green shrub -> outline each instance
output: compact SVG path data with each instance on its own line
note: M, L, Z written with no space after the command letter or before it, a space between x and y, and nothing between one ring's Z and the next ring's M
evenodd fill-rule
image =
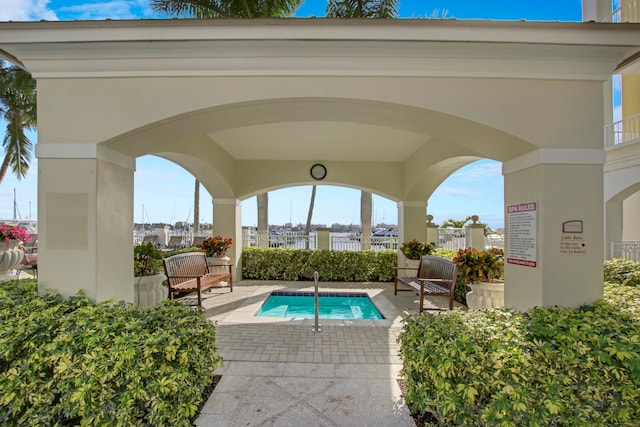
M156 425L189 426L202 400L203 392L212 380L214 371L222 362L215 345L215 328L204 316L202 311L194 310L179 303L167 301L158 307L143 309L121 302L93 304L81 295L63 299L57 294L38 295L36 281L0 282L0 390L0 423L4 425Z
M407 317L400 339L403 362L402 376L406 379L408 390L405 399L415 412L431 414L440 425L509 426L583 425L608 426L633 426L640 417L640 311L640 288L609 285L605 289L605 299L579 309L554 307L550 308L535 308L523 313L507 308L466 312L454 311L436 315L426 313Z
M605 282L617 283L629 286L640 286L640 262L636 262L619 258L618 259L606 260L604 262L604 278Z
M246 279L271 280L313 280L313 273L318 270L320 281L344 281L348 282L379 281L393 281L393 269L397 264L397 252L393 250L388 250L376 252L371 250L359 251L341 251L269 248L245 247L242 252L242 277Z

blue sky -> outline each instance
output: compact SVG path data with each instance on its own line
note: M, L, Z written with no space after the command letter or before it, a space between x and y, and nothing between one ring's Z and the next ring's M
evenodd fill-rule
M503 181L501 173L501 163L489 160L483 160L460 169L449 177L429 199L428 212L435 216L435 222L440 223L449 218L460 219L475 213L493 228L503 228ZM534 21L581 21L581 0L399 0L399 13L401 18L417 18L435 15L459 19L525 20ZM152 156L137 158L137 169L135 175L135 207L134 218L136 222L169 222L193 220L193 177L179 166ZM165 18L152 12L148 0L1 0L0 21L79 20L112 19ZM353 189L318 185L314 212L313 223L329 225L336 223L359 224L360 192ZM19 181L9 173L0 185L0 219L13 218L15 189L19 218L37 218L37 160L34 160L27 178ZM295 224L306 222L311 186L303 186L269 192L269 224L283 224L291 221ZM374 195L373 208L373 222L397 223L397 203ZM327 0L305 0L296 13L297 17L323 16ZM255 197L243 202L243 225L256 225ZM203 188L201 192L200 213L201 222L211 222L211 196ZM3 136L6 123L0 122L0 131ZM31 134L32 142L37 142L37 135Z

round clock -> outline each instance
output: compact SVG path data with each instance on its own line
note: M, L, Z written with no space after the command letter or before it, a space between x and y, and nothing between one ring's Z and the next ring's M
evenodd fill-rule
M324 165L320 164L315 164L311 167L310 172L311 176L316 180L321 180L325 178L327 173L326 168Z

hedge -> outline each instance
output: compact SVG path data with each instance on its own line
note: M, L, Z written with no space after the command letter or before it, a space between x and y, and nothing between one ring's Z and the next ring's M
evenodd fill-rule
M425 314L407 317L400 339L403 362L402 376L406 379L408 391L404 399L415 414L427 414L441 425L506 426L542 426L553 425L598 426L636 426L640 416L640 288L607 283L604 299L582 308L537 307L522 313L508 308L465 312L456 310L439 315Z
M270 248L243 247L241 262L243 279L274 280L313 280L314 272L318 272L320 281L329 281L363 282L368 281L393 281L393 267L397 267L397 250L385 250L377 252L372 250L358 251L346 250L342 251Z
M204 389L213 381L213 371L223 363L216 346L214 325L205 318L201 310L194 310L180 303L168 301L157 307L141 309L123 302L107 302L94 304L81 295L64 299L54 292L38 296L36 280L0 281L0 423L4 425L156 425L189 426L202 401Z

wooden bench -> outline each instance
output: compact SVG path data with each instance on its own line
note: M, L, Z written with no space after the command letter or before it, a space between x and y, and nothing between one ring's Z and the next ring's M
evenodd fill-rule
M169 298L173 300L173 293L184 293L197 292L198 302L198 306L202 307L202 299L201 292L209 289L227 287L221 282L227 282L231 293L233 290L232 277L232 265L216 266L219 268L225 267L229 271L222 273L214 273L210 271L205 253L201 252L190 252L175 255L168 257L163 260L164 267L169 289Z
M436 296L445 296L449 298L449 310L453 310L453 301L457 275L457 265L448 259L432 256L421 256L419 268L399 267L394 268L394 296L399 291L418 291L420 295L419 312L424 311L424 302L423 300L425 295ZM398 289L399 284L411 287L413 289Z

